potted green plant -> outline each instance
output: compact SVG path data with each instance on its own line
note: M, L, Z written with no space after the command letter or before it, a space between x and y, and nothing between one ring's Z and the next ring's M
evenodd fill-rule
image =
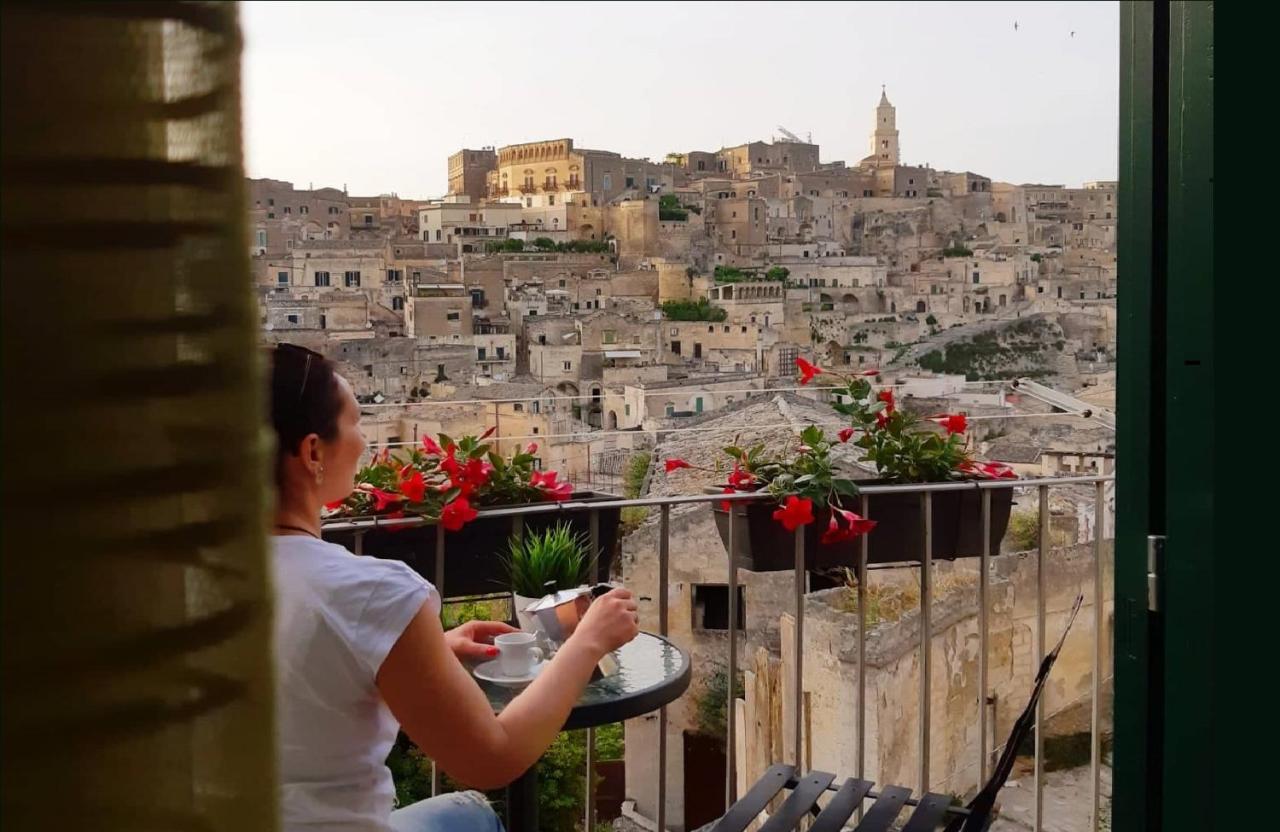
M502 562L509 585L513 594L517 619L522 629L534 632L533 617L524 612L526 608L549 593L578 587L589 581L590 547L587 537L563 521L551 527L509 538Z
M834 409L851 422L832 437L813 424L800 433L800 444L789 454L767 454L763 445L748 448L732 446L723 449L733 463L723 493L767 491L773 500L734 505L727 501L712 504L721 538L728 545L731 512L746 528L735 536L736 561L755 571L780 571L794 567L793 534L804 528L807 569L824 569L857 564L861 536L868 533L868 563L883 563L920 560L924 550L923 508L920 494L892 494L869 497L869 517L859 516L859 483L838 474L829 454L837 442L863 448L863 459L876 467L878 476L861 485L927 483L1016 477L1007 465L974 461L966 441L967 417L959 412L921 419L897 407L892 387L875 388L878 371L870 370L853 376L825 373L837 383ZM932 532L931 557L947 559L980 554L982 546L981 498L977 488L934 492L931 498ZM990 553L997 553L1008 523L1013 490L992 490ZM796 359L802 386L825 371L802 358ZM681 459L666 460L667 473L690 466Z
M504 456L488 442L493 430L479 436L422 438L421 445L394 453L385 449L357 473L355 489L347 498L325 507L325 521L421 517L426 523L405 527L382 527L363 532L365 553L404 561L429 580L436 580L437 526L445 529L444 597L454 597L511 591L500 570L500 554L514 530L513 517L486 517L479 512L488 507L515 507L550 502L596 502L617 498L610 494L576 491L571 483L560 480L557 472L540 470L536 463L537 445L532 443ZM620 509L599 509L597 560L602 578L608 578L620 517ZM562 522L579 534L587 534L590 518L586 510L555 514L532 514L524 519L524 533L533 534ZM324 530L325 538L353 547L355 531L330 528Z

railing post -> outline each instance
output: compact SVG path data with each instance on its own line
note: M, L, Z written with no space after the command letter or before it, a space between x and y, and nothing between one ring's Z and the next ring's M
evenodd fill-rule
M665 638L668 634L668 609L670 504L664 503L660 508L659 553L658 591L659 605L659 634ZM659 710L658 735L658 790L656 815L658 832L666 832L666 784L667 762L667 706L663 705Z
M987 730L987 711L989 626L988 609L991 532L991 490L983 489L982 494L982 522L983 530L980 560L978 603L979 649L978 664L978 685L979 771L978 784L984 783L987 779Z
M1034 671L1043 659L1045 651L1045 594L1047 581L1046 570L1046 555L1050 542L1050 519L1048 485L1040 485L1038 489L1039 497L1039 544L1037 552L1037 603ZM1035 713L1034 771L1034 819L1033 832L1041 832L1043 819L1043 710L1044 696L1037 701Z
M728 611L729 615L728 630L728 685L726 709L726 744L727 748L726 767L726 809L736 801L736 755L735 684L737 672L737 655L738 579L735 552L735 533L737 506L729 501L728 506Z
M924 535L920 584L920 647L919 668L920 672L919 727L920 769L919 774L920 790L922 794L928 792L930 760L930 730L931 634L931 621L930 614L932 583L932 493L926 490L922 495Z
M1090 770L1091 778L1091 812L1090 829L1096 832L1099 828L1099 821L1101 798L1100 769L1101 763L1101 735L1102 654L1104 645L1104 609L1105 597L1104 586L1103 549L1105 510L1105 482L1097 482L1095 488L1094 554L1094 632L1093 649Z
M445 538L445 530L442 524L436 523L436 539L435 576L434 584L441 600L441 609L443 614L445 593L444 578ZM431 793L433 797L438 795L440 790L440 773L436 763L433 759L431 766Z
M798 526L795 532L795 574L794 579L795 601L794 652L793 714L795 719L793 733L795 756L794 762L799 770L803 765L802 740L802 714L803 650L805 572L805 551L804 526Z
M586 730L585 743L585 787L584 828L585 832L593 832L595 826L596 802L594 771L595 743L595 728L589 726ZM599 582L599 510L594 508L589 511L589 538L591 550L589 573L593 582Z
M866 631L867 621L866 614L869 543L869 536L865 534L861 536L857 585L858 632L857 661L857 710L856 721L857 729L856 778L865 779L865 694L866 688L865 679ZM864 493L861 498L861 512L864 518L869 518L869 497ZM856 811L856 821L861 822L863 811L863 801L859 801Z
M595 729L589 726L586 730L585 745L585 760L586 782L584 816L584 829L589 832L595 828L595 799L594 776Z
M365 532L357 532L354 537L354 554L357 556L363 556L364 552L364 542Z

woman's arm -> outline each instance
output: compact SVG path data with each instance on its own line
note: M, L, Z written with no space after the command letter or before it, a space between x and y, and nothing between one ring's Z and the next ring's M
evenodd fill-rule
M593 602L577 629L539 676L496 717L486 697L449 648L437 616L425 605L410 623L381 666L376 681L383 698L410 738L451 777L472 788L489 789L506 785L532 766L558 734L602 655L630 641L638 631L635 602L628 590L616 589Z

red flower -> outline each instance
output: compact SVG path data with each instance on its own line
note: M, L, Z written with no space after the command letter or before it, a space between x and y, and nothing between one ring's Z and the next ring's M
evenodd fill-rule
M367 490L374 499L374 507L375 511L383 511L390 505L399 503L404 499L401 495L379 489L368 485Z
M773 519L781 523L786 530L793 532L801 526L814 522L812 510L812 501L808 498L804 498L793 495L789 495L782 507L773 512Z
M937 417L931 417L931 421L935 422L943 426L946 430L948 434L954 434L963 433L967 427L967 417L963 414L949 414Z
M890 414L895 411L894 393L892 388L880 390L876 397L877 400L885 403L886 407L882 410L876 413L877 427L884 428L888 423Z
M346 502L347 497L324 504L324 508L328 510L335 510L341 508Z
M682 459L674 458L665 459L665 470L668 474L676 470L683 468L693 468L689 463Z
M800 385L804 385L811 381L815 375L823 373L820 368L812 364L803 358L797 357L794 362L801 373Z
M535 470L531 473L530 484L541 491L547 498L557 501L567 500L573 495L573 485L567 481L557 482L559 474L555 471L540 472Z
M458 531L468 522L474 519L478 514L471 506L468 500L464 496L460 496L444 506L441 512L440 523L446 530L454 532Z
M424 435L422 438L422 443L424 450L427 454L440 456L444 453L442 448L428 435Z
M453 481L455 485L458 485L462 474L462 467L456 458L456 446L449 445L445 453L444 458L440 461L439 466L449 477Z
M538 449L538 444L535 442L530 442L524 450L524 454L532 455L536 453Z
M383 519L399 519L403 518L407 515L404 510L399 510L383 515ZM413 526L407 525L392 525L387 527L386 531L394 533L406 530Z
M728 512L731 510L731 505L730 501L724 500L719 503L721 510ZM724 494L732 494L737 493L733 487L725 487L722 492Z
M493 434L497 430L496 425L487 429L479 438L479 440L483 440L487 438Z
M854 432L853 428L849 427L841 429L838 433L839 441L842 443L847 443L852 436Z
M468 460L465 466L464 475L468 483L474 488L478 488L486 483L494 467L488 462L479 458L474 458Z
M733 470L727 478L727 482L733 488L730 490L747 490L755 483L755 479L752 474L742 469L739 463L735 462Z
M831 506L831 514L827 530L821 538L821 543L826 544L840 542L846 540L852 540L871 531L876 525L876 521L864 518L854 512ZM844 518L845 526L840 525L839 518Z
M870 369L860 373L861 376L875 377L880 375L880 371L877 369Z
M401 471L402 480L400 487L400 491L410 502L419 503L424 500L426 488L425 480L421 472L407 466Z

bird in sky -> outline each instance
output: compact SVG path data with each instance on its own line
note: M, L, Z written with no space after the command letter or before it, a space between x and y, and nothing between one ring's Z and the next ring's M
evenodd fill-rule
M1016 31L1018 30L1019 26L1018 21L1015 20L1013 27Z

